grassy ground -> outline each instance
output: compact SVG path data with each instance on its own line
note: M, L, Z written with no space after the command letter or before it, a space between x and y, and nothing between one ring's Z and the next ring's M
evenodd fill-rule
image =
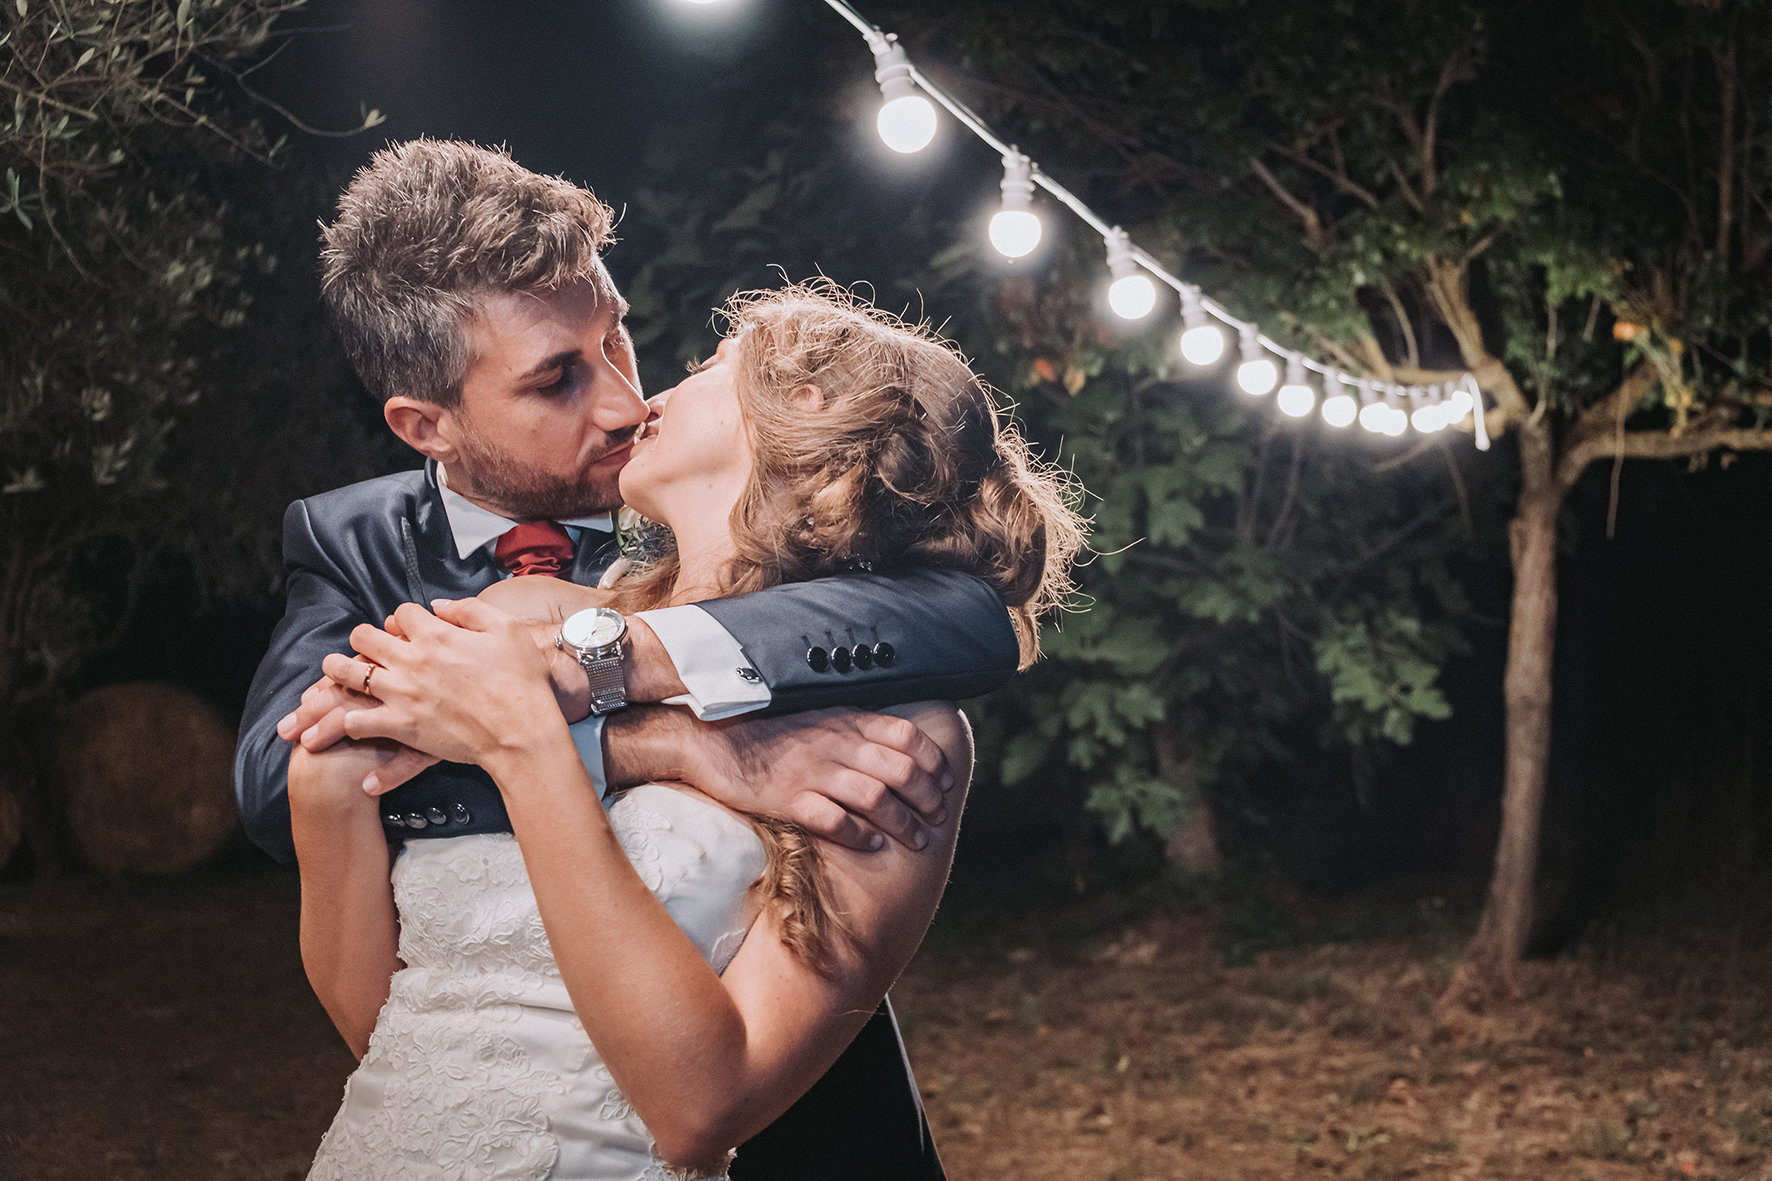
M1430 1007L1449 964L1450 933L1418 924L1412 938L1268 950L1241 967L1225 968L1205 909L1151 909L1128 917L973 913L951 906L895 996L944 1157L955 1181L1129 1181L1136 1178L1438 1177L1504 1178L1772 1177L1772 982L1765 952L1735 931L1599 941L1572 959L1529 966L1527 1000L1507 1010L1436 1027ZM122 885L83 880L43 888L0 886L0 1179L300 1178L352 1064L302 980L295 942L296 893L288 876L266 874Z

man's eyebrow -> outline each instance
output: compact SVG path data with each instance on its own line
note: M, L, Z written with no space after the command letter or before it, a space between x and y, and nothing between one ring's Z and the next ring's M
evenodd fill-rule
M524 373L518 376L516 380L521 383L539 378L555 370L561 369L582 357L582 349L573 349L551 355Z

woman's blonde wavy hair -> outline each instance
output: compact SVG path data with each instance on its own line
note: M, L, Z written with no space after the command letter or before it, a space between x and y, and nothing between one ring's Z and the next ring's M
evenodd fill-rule
M1069 476L1039 462L957 350L928 329L869 306L832 283L736 295L723 310L736 346L736 388L755 458L752 473L729 522L737 553L725 572L721 593L732 596L853 571L921 567L958 570L980 578L1001 596L1015 624L1024 669L1038 656L1039 619L1062 602L1071 589L1070 566L1085 537ZM825 907L818 848L802 829L777 819L754 817L771 857L758 888L785 913L783 941L820 972L828 968L832 933L847 934ZM677 574L677 558L668 551L616 583L617 606L631 613L667 601Z

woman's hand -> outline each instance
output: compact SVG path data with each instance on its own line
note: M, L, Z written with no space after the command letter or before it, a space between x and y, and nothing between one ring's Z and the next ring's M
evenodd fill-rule
M499 755L525 747L550 718L560 718L548 662L525 624L484 601L434 601L435 616L410 603L399 608L392 619L403 638L364 624L352 631L351 643L361 657L327 656L322 668L340 685L360 685L370 676L370 693L382 704L349 712L345 718L346 733L353 738L388 738L448 760L486 766Z
M377 811L371 793L366 795L365 780L381 771L400 756L403 749L399 744L381 739L354 741L346 739L335 743L316 753L298 745L291 753L288 774L288 795L292 812L300 811L315 817L348 817L365 810L373 816Z

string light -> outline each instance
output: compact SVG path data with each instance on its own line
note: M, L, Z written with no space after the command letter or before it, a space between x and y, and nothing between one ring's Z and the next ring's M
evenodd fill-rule
M1206 366L1216 363L1223 355L1225 345L1224 334L1208 321L1197 289L1186 285L1180 289L1184 330L1178 343L1184 359L1197 366Z
M1357 417L1359 424L1363 429L1375 433L1382 433L1389 414L1384 403L1378 400L1372 382L1363 379L1356 383L1361 404Z
M1418 393L1413 388L1411 393L1416 396L1416 405L1410 415L1410 424L1420 433L1435 433L1445 428L1448 424L1441 404L1439 386L1433 386Z
M1381 433L1391 437L1397 437L1405 433L1409 426L1408 415L1400 408L1401 388L1393 383L1387 385L1383 405L1386 411L1385 418L1381 426Z
M1306 371L1324 374L1323 420L1342 428L1356 421L1368 431L1397 437L1411 427L1428 434L1472 416L1476 447L1490 448L1479 385L1468 371L1453 384L1410 391L1413 414L1402 411L1398 386L1388 385L1381 400L1368 379L1354 381L1358 399L1346 391L1348 380L1336 369L1283 347L1167 271L1156 259L1132 243L1122 228L1109 225L1070 191L993 133L975 114L918 71L895 38L868 21L846 0L825 0L826 4L865 37L873 53L883 101L877 122L882 139L895 151L911 154L929 145L937 130L936 104L1004 158L1003 204L990 223L991 243L1009 258L1023 257L1037 247L1043 231L1031 207L1032 187L1041 187L1105 238L1110 275L1109 304L1118 315L1135 320L1151 313L1157 300L1153 277L1180 294L1183 328L1179 342L1181 356L1195 367L1213 365L1224 355L1225 336L1209 317L1238 332L1240 351L1237 384L1249 394L1264 395L1275 387L1279 371L1268 354L1287 359L1287 379L1276 400L1285 414L1307 416L1317 400Z
M1237 383L1245 393L1256 396L1265 395L1273 389L1278 379L1277 366L1263 355L1258 330L1253 323L1239 326L1241 362L1236 373Z
M1358 404L1343 385L1340 372L1332 367L1327 369L1324 377L1325 397L1321 409L1321 415L1328 425L1338 428L1344 428L1354 423L1358 410Z
M989 227L989 237L994 247L1008 258L1021 258L1032 252L1038 245L1042 236L1042 224L1031 208L1033 189L1031 160L1023 154L1016 152L1003 156L1004 178L1001 184L1002 202L1000 211L992 217Z
M881 87L883 102L877 117L877 128L882 139L890 149L905 154L919 152L933 140L937 126L936 112L928 99L917 92L913 69L905 52L893 34L877 34L869 40L876 60L875 78Z
M1128 236L1120 227L1113 227L1105 236L1108 266L1112 280L1108 295L1110 307L1120 316L1127 319L1141 319L1155 307L1156 293L1154 285L1148 276L1143 273L1134 257Z
M1277 404L1282 412L1292 417L1301 418L1309 414L1316 404L1316 396L1307 379L1301 354L1288 354L1286 380L1277 393Z

